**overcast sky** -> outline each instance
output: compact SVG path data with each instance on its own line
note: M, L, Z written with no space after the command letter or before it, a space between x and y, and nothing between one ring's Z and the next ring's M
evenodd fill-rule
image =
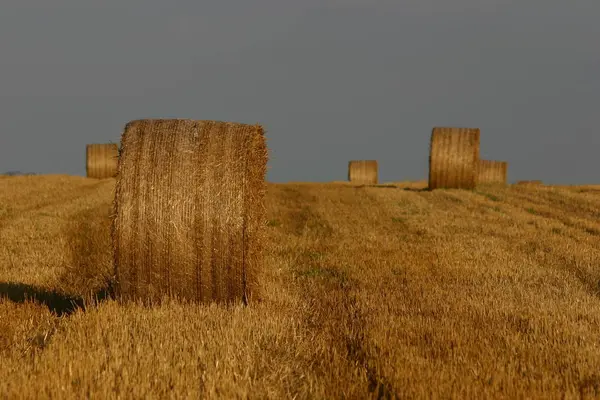
M382 181L427 179L429 138L433 126L481 127L481 158L509 161L509 181L538 178L548 183L600 183L600 0L259 0L219 1L111 0L3 0L0 9L0 172L15 171L85 175L85 144L119 142L124 124L133 119L177 117L264 124L270 152L268 179L275 182L345 180L349 159L378 159Z

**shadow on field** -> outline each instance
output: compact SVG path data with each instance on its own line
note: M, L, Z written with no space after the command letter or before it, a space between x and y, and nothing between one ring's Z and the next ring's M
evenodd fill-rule
M86 302L83 297L75 297L48 290L31 285L19 283L0 282L0 299L5 299L17 303L34 302L45 305L52 312L60 316L71 314L79 308L84 309ZM99 301L108 297L108 291L97 293L96 297Z
M49 310L59 316L68 315L79 309L85 310L89 306L111 297L113 293L113 262L111 236L111 206L109 201L104 201L74 215L70 217L63 233L66 245L63 249L65 262L63 273L54 282L50 282L42 287L16 282L0 282L0 299L6 299L16 303L35 302L47 306Z
M432 191L428 188L414 188L406 187L408 188L404 188L402 189L406 191L421 192L425 192Z
M44 288L22 283L8 282L0 282L0 299L5 298L15 303L36 302L47 306L49 310L60 316L70 314L79 309L85 310L87 306L93 305L112 296L113 259L112 255L110 205L107 201L87 209L71 217L63 233L66 244L64 251L65 260L64 271L54 284L48 283L53 288Z
M68 261L58 283L62 292L71 294L76 297L85 299L88 303L107 298L113 293L114 270L113 265L113 251L111 237L111 215L112 209L110 203L105 202L95 207L87 209L74 216L64 231L64 235L67 240L66 257Z

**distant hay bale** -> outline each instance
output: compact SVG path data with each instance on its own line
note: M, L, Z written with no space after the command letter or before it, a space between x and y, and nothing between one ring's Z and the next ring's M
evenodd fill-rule
M542 185L542 181L540 180L522 180L516 182L517 185L526 186L537 186Z
M266 211L265 207L267 148L262 126L215 121L199 121L179 119L156 119L131 121L124 128L114 203L113 239L116 279L115 292L121 300L142 300L146 303L159 301L165 295L201 302L229 303L242 301L246 303L258 297L258 273L262 260L262 249Z
M430 145L429 168L429 189L446 188L467 189L471 189L475 188L477 181L477 175L479 159L480 131L478 128L467 128L435 127L432 132Z
M86 145L86 174L88 178L102 179L111 178L116 176L119 153L118 146L117 144L110 143L108 144L90 144Z
M500 184L505 185L507 182L507 171L508 163L503 161L481 160L480 159L478 167L478 184Z
M375 160L355 160L349 162L348 167L348 179L351 183L356 184L378 184L378 162Z

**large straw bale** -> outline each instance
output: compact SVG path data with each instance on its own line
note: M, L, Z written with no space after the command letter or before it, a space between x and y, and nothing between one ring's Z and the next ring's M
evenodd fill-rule
M86 174L88 178L103 179L115 177L117 171L117 167L119 154L118 145L113 143L106 144L90 144L86 145Z
M476 128L435 127L432 132L430 145L429 168L429 189L445 188L468 189L472 189L476 186L479 157L480 137L480 130Z
M122 147L118 170L114 205L113 242L115 252L116 292L120 300L140 299L146 302L157 302L165 295L201 302L229 303L242 301L246 304L258 295L258 278L264 237L267 149L262 126L214 121L203 121L176 119L133 120L126 125L122 138Z
M351 183L356 184L371 184L375 185L378 184L378 162L375 160L355 160L349 161L348 168L348 179Z
M480 160L478 170L478 184L498 184L505 185L507 182L507 171L508 163L503 161L485 160Z

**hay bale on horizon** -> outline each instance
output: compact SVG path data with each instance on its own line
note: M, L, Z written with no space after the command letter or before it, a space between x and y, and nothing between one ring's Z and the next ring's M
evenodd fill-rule
M478 179L477 177L478 184L500 184L505 185L507 182L507 171L508 163L503 161L485 160L480 160L478 166Z
M348 181L354 184L371 184L375 185L378 184L378 162L375 160L353 160L348 162Z
M118 145L113 143L109 143L107 144L86 144L86 175L88 178L101 179L116 177L119 153Z
M114 203L113 239L116 279L116 295L122 300L142 300L146 303L159 301L166 295L194 301L223 303L248 302L258 297L258 274L262 261L262 249L264 237L267 148L262 126L216 121L202 121L179 119L132 120L124 127Z
M436 127L432 131L430 146L429 165L429 175L428 186L430 190L441 188L472 189L476 187L479 161L480 135L480 130L476 128Z
M522 180L516 182L516 185L525 186L537 186L542 185L542 181L540 180Z

